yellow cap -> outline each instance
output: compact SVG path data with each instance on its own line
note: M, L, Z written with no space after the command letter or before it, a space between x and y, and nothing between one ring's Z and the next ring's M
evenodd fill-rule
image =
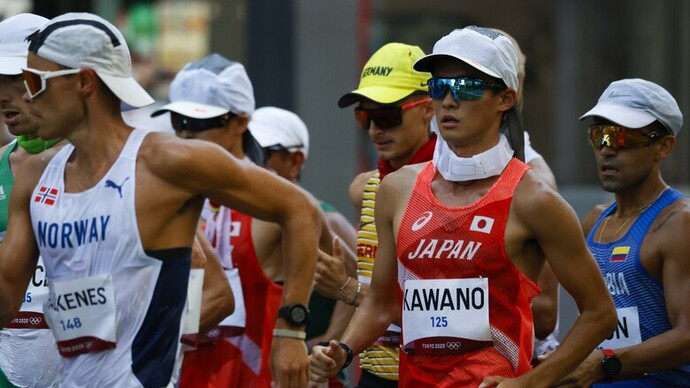
M388 43L374 53L363 68L358 89L351 91L340 98L338 105L342 108L353 104L364 98L383 104L389 104L397 102L416 92L428 92L427 81L432 75L427 72L419 72L413 69L413 63L426 54L419 47L400 43Z

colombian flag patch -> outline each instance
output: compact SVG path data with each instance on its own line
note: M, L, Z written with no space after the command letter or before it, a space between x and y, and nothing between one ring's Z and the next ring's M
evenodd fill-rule
M623 262L625 261L630 250L630 246L618 246L613 249L610 260L612 262Z

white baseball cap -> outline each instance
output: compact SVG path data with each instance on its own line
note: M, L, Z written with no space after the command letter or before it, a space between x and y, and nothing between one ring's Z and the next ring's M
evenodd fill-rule
M153 113L153 116L159 115L168 111L172 111L188 117L199 119L206 119L220 116L229 112L235 114L245 113L252 117L255 107L253 87L243 65L229 60L218 54L214 53L200 60L188 63L183 69L179 71L169 86L169 98L171 103L166 105L161 109Z
M27 57L29 44L27 37L41 28L49 20L41 16L29 13L22 13L3 20L0 24L0 74L5 75L17 75L22 73L22 69L27 67Z
M436 42L433 48L432 54L428 54L415 62L414 69L420 71L433 72L434 67L439 60L446 58L454 58L462 61L488 75L502 80L511 89L518 90L518 57L517 52L510 39L499 32L492 29L474 26L469 26L462 29L456 29Z
M70 68L92 68L100 78L120 100L133 107L142 107L153 103L154 99L141 87L133 77L130 53L124 37L118 29L109 22L99 16L89 13L67 13L50 20L37 34L33 35L30 40L29 51L45 59Z
M580 117L580 121L593 116L600 117L627 128L639 128L647 126L657 120L671 133L676 136L683 125L683 116L677 103L671 94L662 87L652 82L637 78L639 79L625 79L612 82L604 91L597 102L596 106Z
M263 107L256 110L249 124L249 129L262 148L267 148L276 147L285 149L291 152L300 151L303 153L306 159L308 155L309 145L309 135L308 130L304 122L294 113L287 110L275 107Z

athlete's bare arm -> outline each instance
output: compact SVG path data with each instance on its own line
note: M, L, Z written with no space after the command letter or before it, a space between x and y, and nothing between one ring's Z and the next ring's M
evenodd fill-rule
M536 338L542 340L549 336L555 330L558 319L558 280L552 270L549 263L546 262L539 276L538 281L541 289L541 293L532 299L532 305L531 307L534 319L534 329Z
M351 261L346 253L345 260L328 255L320 252L317 263L315 289L324 296L337 299L340 293L340 288L345 284L344 292L345 294L345 300L349 301L353 305L358 306L366 295L369 285L364 283L358 284L356 276L346 284L348 276L352 277L356 272L357 259L354 253L356 250L356 234L354 237L354 250L352 253L353 258ZM374 170L361 173L354 179L349 188L349 197L358 214L361 214L361 207L363 196L363 191L367 181L376 171ZM348 267L354 267L354 272ZM342 267L344 263L347 268ZM358 288L360 292L357 293Z
M149 189L137 190L137 214L144 214L140 209L153 210L153 214L147 212L147 217L138 217L142 241L147 249L151 247L169 247L177 241L190 247L195 230L203 198L207 197L243 213L280 224L283 230L283 251L285 278L282 304L296 303L307 304L312 285L316 254L317 237L320 233L319 210L316 204L297 186L253 164L237 160L219 146L210 142L179 139L172 135L163 133L150 133L145 140L140 151L137 181L145 178ZM271 361L274 378L283 387L303 386L307 384L309 363L303 341L291 338L274 337ZM276 328L295 330L280 318L276 324ZM187 216L186 205L195 209L192 216Z
M378 238L378 248L375 261L371 286L366 297L356 311L343 336L341 342L347 344L356 355L373 343L400 314L400 306L398 301L397 264L395 234L414 183L416 174L412 168L404 168L387 176L386 180L378 188L375 215ZM315 347L311 356L312 370L312 380L322 381L329 376L335 375L345 362L345 352L339 346L337 341L331 341L328 347Z
M540 340L544 339L555 330L558 320L558 309L559 297L558 288L559 286L558 281L549 264L545 263L538 280L542 292L533 298L531 307L534 319L534 323L535 337ZM531 160L528 164L537 175L546 183L555 190L557 190L557 185L555 177L551 169L544 159L539 157Z
M206 257L203 286L199 333L204 334L216 326L234 311L235 306L233 293L216 252L208 241L204 233L198 230L196 240Z
M533 172L528 172L517 187L513 199L506 229L506 249L509 256L516 266L532 280L536 280L541 268L541 264L528 259L523 253L524 246L531 241L536 242L562 285L573 298L578 306L580 314L558 349L537 368L516 380L529 386L546 386L557 381L575 368L606 337L616 328L616 317L613 302L594 259L586 246L576 214L570 206L556 192L535 176ZM487 378L486 382L495 381Z
M14 184L10 199L7 233L4 240L0 246L0 327L4 327L15 315L21 305L26 290L37 263L39 253L31 222L29 208L32 192L48 162L50 158L46 155L35 155L23 162Z
M346 296L342 300L338 300L334 308L327 331L320 336L311 339L308 343L309 347L311 348L320 342L326 341L333 338L341 338L355 311L355 304L352 302L359 302ZM325 269L319 268L323 263L322 261L325 256L331 260L342 262L346 260L341 252L341 248L348 245L344 241L340 240L341 236L333 239L333 256L327 255L320 250L315 277L315 283L318 283L318 277ZM356 267L340 264L337 268L346 271L345 275L351 278L347 283L355 283L357 278ZM340 295L330 297L333 299L340 299Z
M672 329L636 345L624 348L614 349L622 365L620 379L640 377L645 373L671 369L690 362L690 297L690 261L687 254L690 250L690 241L687 237L687 231L690 226L690 199L680 199L661 212L650 228L640 250L642 264L647 272L663 286L666 308ZM601 366L604 354L600 351L594 351L576 371L560 382L565 385L577 382L590 384L604 378Z

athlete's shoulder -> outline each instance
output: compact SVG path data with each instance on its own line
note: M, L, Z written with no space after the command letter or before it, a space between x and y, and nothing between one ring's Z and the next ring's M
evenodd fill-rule
M381 182L379 190L380 192L384 190L388 192L393 192L399 195L403 195L410 192L413 188L421 171L427 164L415 164L413 165L406 165L395 171L386 175L385 178Z
M38 154L29 155L24 159L22 161L15 177L15 187L17 187L17 191L24 190L21 188L32 189L37 184L46 168L52 159L62 147L53 147Z
M361 193L364 189L367 183L378 171L376 170L371 170L369 171L361 172L354 178L350 185L349 190L351 197L353 193L359 193L361 196Z
M519 182L513 194L512 208L518 211L518 214L523 214L530 217L534 214L541 214L548 211L561 209L571 211L572 209L559 193L539 176L534 170L528 170Z
M213 158L218 156L225 157L229 156L229 153L225 151L219 146L211 142L194 139L182 139L171 133L167 132L149 132L144 139L138 154L138 158L154 171L166 174L170 172L175 173L183 173L189 170L192 170L202 164L207 163L209 158Z
M348 192L351 202L356 209L360 209L361 203L363 199L363 192L366 186L368 181L379 171L375 170L371 170L369 171L361 172L354 178L349 187Z
M660 227L664 227L668 225L670 231L686 231L690 226L690 198L686 197L681 197L664 208L656 219L656 223L660 223Z

